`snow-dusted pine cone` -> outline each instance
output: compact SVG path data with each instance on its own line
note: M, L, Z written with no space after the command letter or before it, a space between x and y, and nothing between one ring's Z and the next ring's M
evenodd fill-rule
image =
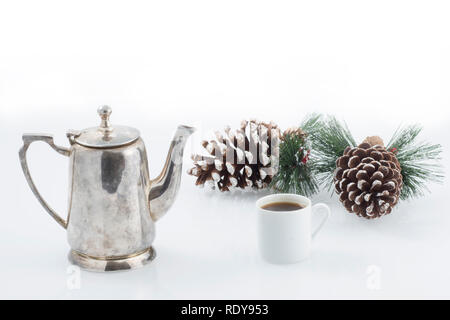
M306 137L306 133L299 127L291 127L284 131L284 132L281 138L282 140L288 135L295 135L304 138Z
M369 137L361 144L355 148L347 147L344 152L344 155L337 159L336 163L337 167L334 176L335 188L341 201L347 210L367 219L373 219L390 213L392 209L398 202L402 186L402 178L400 165L394 153L388 151L377 137Z
M279 151L279 144L281 136L280 131L277 125L273 123L266 123L253 120L249 121L242 121L240 129L233 131L228 127L224 130L224 133L216 132L216 139L211 141L203 141L202 145L209 155L193 155L194 167L188 170L188 174L198 177L195 184L202 187L206 182L213 188L217 187L220 191L228 191L232 188L251 188L260 189L268 186L276 172L278 163Z

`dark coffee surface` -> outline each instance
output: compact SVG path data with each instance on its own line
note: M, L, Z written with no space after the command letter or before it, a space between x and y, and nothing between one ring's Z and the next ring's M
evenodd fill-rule
M262 209L272 211L291 211L298 210L303 208L305 207L300 204L292 202L288 202L282 201L284 202L273 202L265 205L261 207Z

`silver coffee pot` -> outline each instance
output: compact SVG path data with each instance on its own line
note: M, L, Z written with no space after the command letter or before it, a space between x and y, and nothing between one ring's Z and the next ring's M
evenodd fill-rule
M130 127L111 125L109 119L112 109L104 105L97 110L102 120L100 126L78 131L69 131L67 135L70 145L70 149L55 145L52 134L23 134L23 146L19 152L20 161L27 181L34 194L45 209L63 228L67 229L67 235L70 246L69 258L71 262L85 269L96 271L111 271L137 268L153 260L155 253L152 245L155 235L155 222L166 213L173 203L179 188L181 177L183 152L187 139L196 129L186 126L179 126L171 143L165 165L159 176L150 181L145 145L138 130ZM47 143L57 152L69 158L69 200L67 218L63 218L52 209L39 193L30 175L26 157L27 150L31 143L36 141L42 141Z

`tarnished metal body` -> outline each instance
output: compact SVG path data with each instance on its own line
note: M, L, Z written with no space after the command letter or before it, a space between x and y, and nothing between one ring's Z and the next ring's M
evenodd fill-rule
M126 256L149 248L154 238L154 224L150 212L150 206L147 195L150 185L147 163L147 157L143 141L140 139L130 145L111 149L94 149L75 144L72 147L70 158L71 184L67 233L69 243L72 249L87 255L97 257L109 257Z
M174 201L180 185L183 152L187 138L195 131L192 127L179 126L170 147L166 162L160 175L155 180L150 180L145 146L137 131L127 131L121 136L114 136L107 117L102 122L99 130L106 130L108 137L101 140L93 136L98 134L90 128L83 141L83 132L69 132L68 137L71 144L71 149L56 146L51 135L31 134L23 135L24 145L19 153L23 170L32 191L50 215L62 226L67 229L67 237L72 250L69 254L70 261L84 268L96 271L106 271L130 269L144 265L155 257L155 252L151 246L155 236L155 221L165 214ZM38 192L29 173L26 157L26 152L30 144L35 141L45 141L54 149L70 158L70 178L68 215L66 221L48 205Z

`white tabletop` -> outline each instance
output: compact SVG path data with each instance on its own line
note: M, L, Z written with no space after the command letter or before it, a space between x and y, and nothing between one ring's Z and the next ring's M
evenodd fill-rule
M3 199L4 221L1 225L1 249L3 254L0 278L2 285L1 298L116 298L180 299L197 298L212 299L345 298L436 298L449 297L450 278L448 272L450 266L448 229L450 225L448 210L441 205L445 190L439 188L422 200L400 204L392 214L375 221L364 220L346 212L336 198L326 193L313 197L313 202L324 202L332 206L332 215L314 242L312 256L308 261L291 265L270 265L259 258L256 245L255 200L266 192L224 194L194 186L192 177L184 174L178 199L168 214L157 223L157 236L154 244L158 257L144 268L126 272L102 274L80 271L70 265L66 257L69 249L64 230L52 220L34 198L23 177L16 156L5 172L10 189L1 193L9 196ZM45 166L41 169L37 163L35 167L37 184L55 205L65 206L66 190L62 181L67 179L63 168ZM66 159L60 159L42 144L42 153L30 152L30 157L35 156L41 160L54 157L61 167ZM44 179L46 170L52 174Z

